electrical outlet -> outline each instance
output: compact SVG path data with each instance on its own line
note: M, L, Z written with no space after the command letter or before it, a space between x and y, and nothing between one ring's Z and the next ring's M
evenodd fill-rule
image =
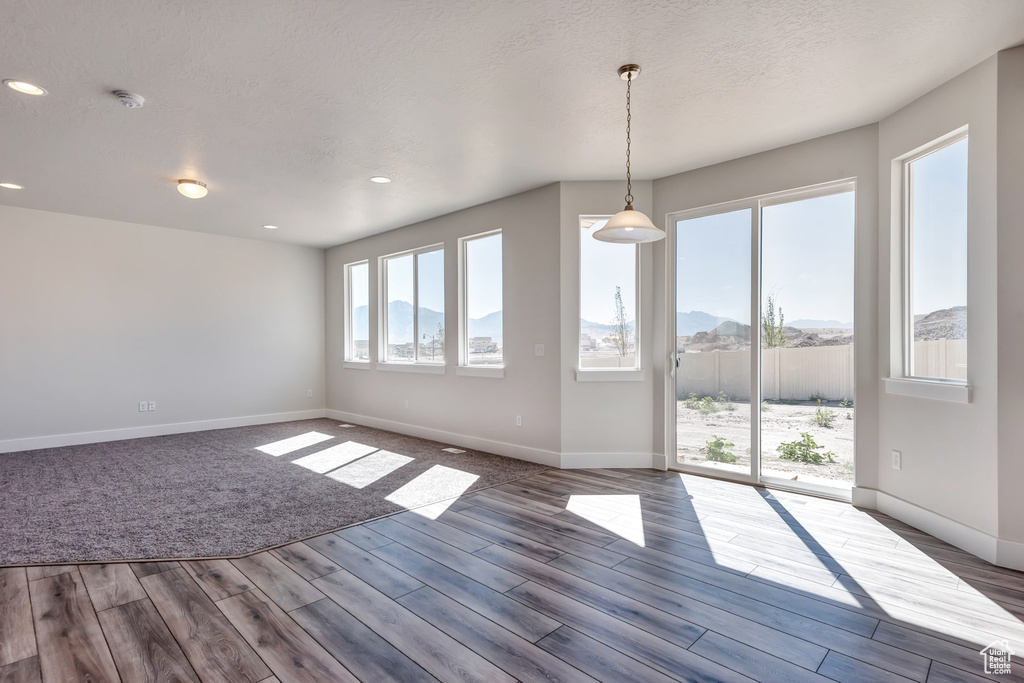
M535 356L541 357L545 355L545 344L535 344Z
M522 417L521 415L517 415L515 419L515 423L517 427L521 427L523 426L523 422Z
M892 450L891 454L892 460L892 468L898 470L902 470L902 463L901 452L897 450Z
M312 389L308 389L307 392L307 398L312 398L313 396L313 391Z
M148 404L149 403L145 401L141 401L140 403L139 401L139 411L141 412L145 412L149 410Z
M148 410L151 411L155 411L157 408L156 402L151 400L148 404Z

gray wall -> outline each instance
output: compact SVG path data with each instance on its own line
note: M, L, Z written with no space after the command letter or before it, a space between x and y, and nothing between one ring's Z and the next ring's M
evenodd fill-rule
M393 427L448 441L469 436L473 444L461 438L459 443L555 465L560 451L559 352L559 188L556 184L336 247L327 252L327 406L330 410L383 427ZM366 370L343 368L344 264L369 259L370 283L378 283L378 257L443 241L445 248L446 375L381 371L371 362ZM500 228L503 232L503 313L505 378L457 376L454 371L458 363L458 264L458 238ZM378 317L383 310L375 284L370 288L370 361L378 360ZM545 344L545 357L534 356L534 345ZM515 427L515 415L523 416L523 427Z
M889 394L879 388L880 424L876 463L879 490L994 536L997 532L998 387L1000 382L997 352L996 119L997 57L993 57L903 108L878 124L879 214L879 323L880 376L888 376L892 367L898 370L901 356L900 222L901 202L898 173L892 172L893 160L963 126L969 124L968 261L968 382L974 385L974 402L966 404ZM893 448L902 452L902 470L892 470L890 453Z
M157 432L145 428L178 423L193 423L183 429L203 428L203 421L261 416L265 422L324 407L324 252L320 250L2 206L0 210L0 450L18 450L38 443L13 440L97 432L72 441L95 441ZM157 401L157 412L138 412L139 401Z

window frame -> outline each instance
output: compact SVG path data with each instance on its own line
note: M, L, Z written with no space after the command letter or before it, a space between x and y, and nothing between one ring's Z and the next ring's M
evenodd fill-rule
M447 261L445 251L445 244L441 242L417 248L384 255L378 257L378 275L382 315L378 315L380 332L378 369L395 370L406 369L410 371L440 374L445 373L447 351L440 361L420 359L419 335L419 270L418 257L423 254L441 251L443 260ZM412 256L413 324L413 360L390 359L388 352L389 341L388 336L389 301L388 296L388 262L408 256ZM446 324L445 329L447 338L447 310L443 313ZM444 269L441 284L444 289Z
M968 184L970 177L969 152L970 147L968 126L964 126L930 142L895 160L900 166L900 215L901 279L900 306L901 364L897 378L902 382L937 384L955 388L969 387L969 379L940 378L914 374L913 326L913 280L914 264L913 251L914 243L913 239L912 163L961 141L968 140ZM960 392L949 395L955 400L969 400L969 393ZM889 393L906 393L894 385L888 388ZM931 391L927 397L943 396L941 392ZM967 285L969 298L970 285L968 277ZM967 229L969 241L969 213ZM968 375L971 368L968 363Z
M367 347L367 359L357 358L355 353L354 324L354 314L352 276L353 269L360 266L365 265L367 269L366 274L367 307L369 315L370 299L369 295L370 289L370 282L369 259L365 259L358 261L344 264L344 286L345 290L344 303L344 349L343 362L367 365L371 362L369 336L369 316L368 314Z
M584 367L582 361L581 328L583 288L583 231L592 229L595 222L611 219L612 215L604 214L582 214L578 216L577 229L577 284L576 347L577 351L576 374L576 381L643 381L645 371L641 352L642 280L641 244L634 244L635 308L634 333L635 359L633 367ZM590 221L590 225L584 228L584 221Z
M498 378L503 378L506 364L504 337L503 332L501 362L496 364L480 364L470 365L469 360L470 350L468 302L469 288L468 268L469 262L467 248L471 242L497 235L502 238L502 318L504 324L504 239L502 229L498 228L484 232L462 237L458 239L459 269L459 358L456 370L458 375Z

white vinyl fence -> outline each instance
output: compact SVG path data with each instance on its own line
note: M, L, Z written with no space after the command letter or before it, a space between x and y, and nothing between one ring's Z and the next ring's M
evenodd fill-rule
M854 397L854 345L765 349L762 354L762 397L768 399L809 400L812 396L834 401ZM691 394L717 396L720 391L737 400L750 400L750 351L678 353L677 398L684 399ZM924 376L966 379L966 340L915 341L915 366L917 375Z

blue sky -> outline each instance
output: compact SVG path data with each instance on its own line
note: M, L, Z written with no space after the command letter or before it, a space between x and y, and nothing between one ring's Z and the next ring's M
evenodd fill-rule
M593 238L593 234L608 222L605 218L588 229L581 228L581 318L594 323L612 324L615 314L615 287L620 286L627 320L635 320L636 282L635 270L636 256L636 245L600 242Z
M913 314L926 314L936 310L966 304L967 230L967 167L968 141L966 138L912 162L914 192L912 201L914 242Z
M470 319L478 319L502 309L502 238L500 233L490 236L473 240L466 243L468 291L467 312Z
M853 320L854 230L854 192L839 194L765 207L762 211L762 298L774 294L787 320L813 319L849 322ZM751 209L677 222L677 311L699 310L745 323L750 323L750 255Z

